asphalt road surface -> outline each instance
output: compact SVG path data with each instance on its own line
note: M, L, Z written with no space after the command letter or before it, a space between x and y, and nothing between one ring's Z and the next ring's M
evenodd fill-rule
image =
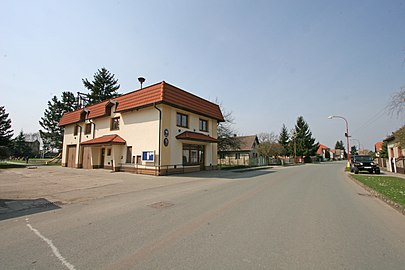
M200 180L116 195L87 202L63 206L59 209L0 221L0 269L258 269L405 269L405 217L368 193L343 174L344 163L326 163L260 171L197 174ZM167 181L179 177L191 177L191 175L167 177Z

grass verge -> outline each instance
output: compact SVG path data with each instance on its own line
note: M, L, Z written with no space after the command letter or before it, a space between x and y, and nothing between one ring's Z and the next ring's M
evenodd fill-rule
M354 178L360 182L374 190L383 195L389 199L405 207L405 179L400 178L396 177L387 176L367 175L350 175Z

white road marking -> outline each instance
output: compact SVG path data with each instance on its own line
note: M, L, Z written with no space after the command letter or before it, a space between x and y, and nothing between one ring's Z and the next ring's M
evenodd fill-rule
M57 248L53 245L52 240L49 239L43 236L38 230L34 228L28 223L28 219L26 218L27 225L30 229L32 231L40 238L47 243L49 247L50 247L54 254L62 263L65 266L70 270L76 270L76 268L71 264L62 256Z

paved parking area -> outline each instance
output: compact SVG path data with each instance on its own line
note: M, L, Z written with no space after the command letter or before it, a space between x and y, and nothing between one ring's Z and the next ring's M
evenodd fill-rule
M55 202L59 204L66 204L86 201L109 196L156 188L201 180L201 178L191 175L160 177L119 172L115 173L107 170L92 170L76 169L53 166L40 166L34 169L22 168L24 169L10 169L0 170L0 200L16 200L44 198L51 202Z

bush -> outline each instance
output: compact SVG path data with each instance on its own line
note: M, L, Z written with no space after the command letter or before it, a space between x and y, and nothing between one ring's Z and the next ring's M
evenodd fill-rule
M10 155L10 151L8 147L4 146L0 146L0 160L4 160L8 159Z

